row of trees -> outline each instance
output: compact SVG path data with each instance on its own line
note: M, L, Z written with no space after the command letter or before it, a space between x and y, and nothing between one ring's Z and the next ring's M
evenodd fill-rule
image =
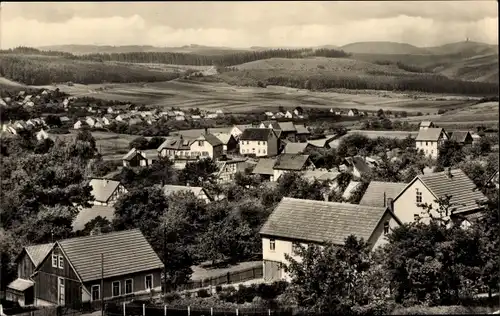
M361 77L326 73L320 74L306 74L299 72L289 72L278 75L261 70L247 70L239 71L225 72L219 76L220 79L230 84L258 86L258 82L261 82L263 86L272 85L285 86L295 88L314 90L321 90L339 88L345 89L368 90L409 91L415 91L427 93L447 93L471 95L493 95L498 94L498 85L493 83L475 82L468 82L450 79L440 75L429 74L425 74L410 76L396 76L390 73L378 73L366 78Z
M84 61L77 61L60 57L3 54L0 54L0 75L11 80L30 85L47 85L55 83L63 83L72 82L84 84L97 84L109 82L127 83L132 82L151 82L172 80L178 78L179 74L142 68L135 68L124 65L99 63Z

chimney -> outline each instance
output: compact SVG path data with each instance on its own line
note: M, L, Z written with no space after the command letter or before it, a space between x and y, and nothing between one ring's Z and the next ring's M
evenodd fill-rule
M208 134L208 127L205 127L205 134Z
M451 178L453 177L451 170L451 167L448 167L447 172L448 177Z
M328 202L329 201L329 197L328 193L323 193L324 201Z
M190 186L189 182L186 182L186 186L189 187Z
M387 207L386 192L384 191L383 197L384 203L384 207Z
M393 199L391 198L387 198L387 206L391 212L394 212L394 206Z

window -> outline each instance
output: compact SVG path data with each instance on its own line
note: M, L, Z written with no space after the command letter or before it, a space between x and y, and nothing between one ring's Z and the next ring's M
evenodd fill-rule
M261 152L260 148L258 151L259 155Z
M147 275L145 278L145 288L148 289L152 289L153 287L153 276L151 275Z
M299 252L300 247L299 243L294 242L293 244L292 242L292 253L293 255L297 255Z
M387 220L384 224L384 235L387 235L389 232L389 223Z
M266 150L264 148L262 152L264 154L266 154Z
M58 258L58 263L59 269L63 269L64 267L64 265L63 256L59 255Z
M112 282L112 297L120 296L121 293L120 284L121 286L120 281L116 281Z
M431 154L433 154L433 150L431 150Z
M58 266L58 256L54 254L52 256L52 267L57 268Z
M125 280L125 294L131 294L133 291L133 279L129 279Z
M419 214L414 214L414 221L418 221L420 218Z
M269 243L270 249L271 251L275 251L275 241L274 239L270 239L270 245Z
M426 146L428 146L428 142L426 142Z
M203 140L199 140L198 142L198 146L202 146L201 147L205 144L203 144L204 141Z
M91 300L94 301L99 300L100 298L100 285L92 285L91 290Z
M417 188L416 195L416 203L422 203L422 192L420 192Z
M258 141L258 145L261 145L261 143L262 142Z
M252 151L255 152L255 148L252 148Z

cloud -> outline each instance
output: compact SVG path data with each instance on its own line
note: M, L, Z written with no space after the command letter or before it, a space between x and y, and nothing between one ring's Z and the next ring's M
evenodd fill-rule
M37 46L71 44L134 45L179 46L192 44L239 47L260 46L292 46L341 45L361 41L384 41L405 42L419 46L430 46L463 40L468 36L471 40L497 44L498 34L498 17L495 11L485 12L485 5L465 6L455 2L434 2L428 7L420 2L385 2L389 6L384 9L379 3L333 2L286 3L280 2L248 3L151 3L142 5L131 3L105 3L97 12L91 3L65 3L34 6L27 6L30 10L18 12L21 7L11 7L9 11L2 8L1 42L2 48L21 46ZM256 4L260 4L261 12L255 14ZM38 16L29 12L40 9ZM121 4L121 10L111 10ZM452 10L449 4L458 5ZM420 11L410 9L419 7ZM54 17L46 22L48 16ZM207 10L200 13L197 9ZM329 11L336 13L328 16Z

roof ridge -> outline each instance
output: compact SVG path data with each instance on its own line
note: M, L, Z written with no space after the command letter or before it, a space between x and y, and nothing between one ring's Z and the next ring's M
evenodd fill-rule
M114 231L107 233L95 235L81 236L64 239L55 242L59 243L71 240L71 241L75 240L79 240L87 238L87 239L98 238L103 236L114 235L118 235L128 233L135 231L137 231L142 234L138 228L132 228L134 229L130 229L118 231Z
M301 201L310 202L321 203L327 205L339 205L351 207L363 207L363 209L364 209L368 208L381 210L382 209L386 209L386 207L370 206L349 203L337 202L330 201L316 200L306 199L302 199L287 197L283 197L282 201L286 199L290 200Z

